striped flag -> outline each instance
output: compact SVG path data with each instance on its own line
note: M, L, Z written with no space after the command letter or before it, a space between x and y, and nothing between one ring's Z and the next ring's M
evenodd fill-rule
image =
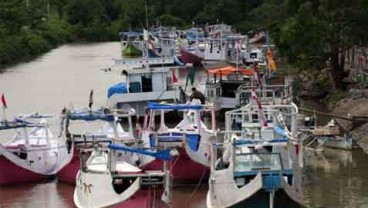
M1 101L3 108L7 108L7 105L4 94L3 92L1 99Z
M257 94L254 89L253 89L251 93L252 99L254 99L256 101L258 108L258 116L260 124L264 127L267 127L268 126L267 121L267 119L264 113L262 105Z

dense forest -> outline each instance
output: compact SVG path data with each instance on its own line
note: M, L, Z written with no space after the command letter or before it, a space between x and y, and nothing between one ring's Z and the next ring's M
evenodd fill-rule
M118 32L126 30L141 30L148 25L169 25L184 28L222 22L235 26L238 31L244 33L250 30L261 29L270 31L272 40L279 48L281 53L294 66L311 70L322 70L328 63L333 72L334 88L341 88L341 80L345 76L343 68L347 56L351 56L352 49L365 46L368 35L368 0L246 0L113 0L0 0L0 65L8 64L22 59L26 59L47 51L63 43L77 41L99 41L118 40Z

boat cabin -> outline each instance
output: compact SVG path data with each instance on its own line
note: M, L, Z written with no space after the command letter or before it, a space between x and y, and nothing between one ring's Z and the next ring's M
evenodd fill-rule
M145 68L129 70L123 70L122 74L126 76L126 81L128 88L128 93L154 92L159 92L173 89L171 77L171 72L169 76L171 69L170 67L162 67L158 68Z
M244 59L244 63L247 65L253 64L254 62L263 63L265 62L265 54L261 49L257 48L253 48L245 52Z

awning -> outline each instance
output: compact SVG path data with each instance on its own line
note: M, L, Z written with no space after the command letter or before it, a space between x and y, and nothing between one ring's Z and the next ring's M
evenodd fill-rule
M225 66L225 67L210 69L209 69L206 71L210 74L214 74L224 76L226 76L230 74L238 72L239 73L244 75L251 76L254 74L254 70L252 69L240 68L236 69L238 68L231 66Z

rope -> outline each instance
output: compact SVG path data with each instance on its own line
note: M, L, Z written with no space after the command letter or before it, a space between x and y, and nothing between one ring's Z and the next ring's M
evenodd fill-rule
M153 188L153 195L152 206L150 207L154 208L156 203L156 190L157 189Z
M179 159L181 155L182 151L184 151L184 148L182 148L179 153L179 155L174 161L169 170L170 173L171 171Z
M190 195L187 199L186 202L187 202L191 199L192 199L195 194L198 190L198 189L200 186L202 182L202 181L204 178L206 172L206 168L204 168L202 172L202 173L201 177L192 193Z

